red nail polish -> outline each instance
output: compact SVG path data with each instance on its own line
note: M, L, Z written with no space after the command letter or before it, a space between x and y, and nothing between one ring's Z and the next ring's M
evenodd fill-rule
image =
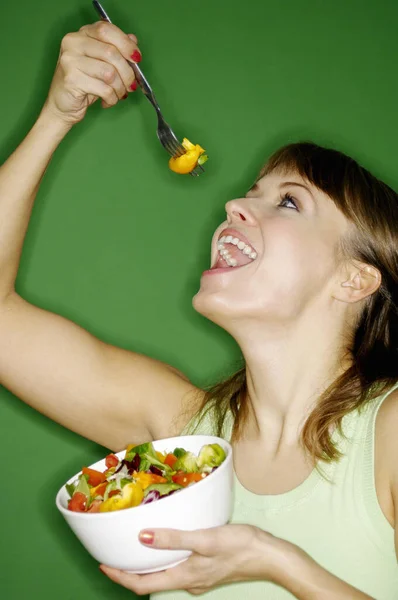
M140 52L137 50L135 50L131 56L131 59L135 62L137 63L141 61L142 60L142 56Z
M137 89L137 85L138 85L136 80L134 80L130 87L131 91L135 91Z
M140 534L139 538L141 542L147 545L149 545L153 544L154 540L154 533L149 531L145 531Z

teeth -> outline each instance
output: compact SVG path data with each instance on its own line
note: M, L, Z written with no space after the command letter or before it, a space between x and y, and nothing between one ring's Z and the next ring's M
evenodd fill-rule
M226 243L235 245L242 252L253 260L257 259L257 253L253 249L238 238L231 235L223 236L218 240L217 246L219 253L229 267L236 267L239 262L235 259L234 259L224 245Z

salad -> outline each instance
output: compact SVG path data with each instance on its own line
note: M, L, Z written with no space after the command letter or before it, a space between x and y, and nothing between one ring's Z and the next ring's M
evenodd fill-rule
M204 479L223 463L226 457L224 449L218 444L204 445L197 456L193 453L182 448L175 448L173 452L167 453L156 452L151 442L136 446L128 445L124 458L120 460L115 454L109 454L105 460L106 470L103 472L85 467L74 482L65 486L69 496L68 509L77 512L93 513L114 511L133 507L149 503L172 494Z
M205 150L198 144L194 145L186 138L184 138L182 144L186 151L185 153L180 156L170 158L169 163L169 168L173 171L180 174L187 174L194 170L197 165L202 165L208 160L208 156L204 154Z

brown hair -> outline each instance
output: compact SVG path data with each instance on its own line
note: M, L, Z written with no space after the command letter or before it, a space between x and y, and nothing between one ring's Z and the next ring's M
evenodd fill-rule
M355 330L351 347L347 349L351 356L351 365L322 395L306 421L301 434L303 446L315 461L320 459L328 461L337 460L341 456L331 437L331 432L337 427L341 432L341 423L344 416L354 410L362 407L374 397L390 388L398 378L398 194L351 158L340 152L305 142L287 145L273 154L261 171L258 179L272 171L295 172L329 196L348 219L355 224L357 235L351 244L350 253L352 257L378 269L381 274L381 285L366 303ZM202 406L202 416L211 410L217 434L222 435L225 417L230 410L234 420L233 439L239 439L248 411L246 373L244 367L230 377L207 390Z

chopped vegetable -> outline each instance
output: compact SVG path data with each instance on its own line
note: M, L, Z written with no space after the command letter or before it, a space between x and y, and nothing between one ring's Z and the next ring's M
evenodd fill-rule
M178 460L177 457L173 454L167 454L165 458L165 459L164 463L172 468L177 460Z
M180 174L187 174L194 170L198 164L202 164L209 158L204 154L205 150L199 145L194 145L186 138L184 138L182 144L186 151L183 155L170 158L169 163L169 168L173 171Z
M151 485L155 483L167 483L167 478L152 473L140 472L134 472L133 475L134 480L140 484L143 490L144 490Z
M104 461L107 469L104 473L86 466L74 482L65 486L70 497L68 508L73 511L90 513L109 512L130 508L149 503L177 492L204 479L223 462L226 456L224 451L217 443L203 446L198 456L182 448L175 448L173 452L162 453L155 450L152 443L145 443L138 446L131 445L127 447L124 459L120 460L115 454L109 454Z
M212 468L220 465L224 461L226 456L224 451L222 447L218 444L210 444L202 447L198 457L197 462L199 468L206 466Z
M113 495L101 504L99 508L99 512L107 512L138 506L142 501L144 496L142 487L137 483L132 482L124 486L123 490L118 494Z
M72 497L69 501L68 506L69 510L77 512L85 512L85 511L87 507L87 499L86 495L80 492L75 492Z
M96 486L105 481L106 481L106 477L105 474L90 468L84 467L82 470L83 475L87 475L88 477L88 484L92 486Z
M175 448L173 453L178 459L186 453L186 450L181 448Z
M200 481L206 477L206 475L201 473L195 472L188 473L181 471L177 472L172 478L173 482L183 487L186 487L192 483Z
M113 454L109 454L106 458L105 460L105 464L108 470L109 469L115 467L119 464L119 461L117 457Z
M197 457L191 452L185 452L176 462L172 468L176 471L184 471L189 473L193 472L197 472L199 470L197 462Z
M169 495L171 491L176 491L182 487L178 482L169 482L165 483L155 483L148 487L144 495L146 496L152 492L157 491L161 497L162 496Z

